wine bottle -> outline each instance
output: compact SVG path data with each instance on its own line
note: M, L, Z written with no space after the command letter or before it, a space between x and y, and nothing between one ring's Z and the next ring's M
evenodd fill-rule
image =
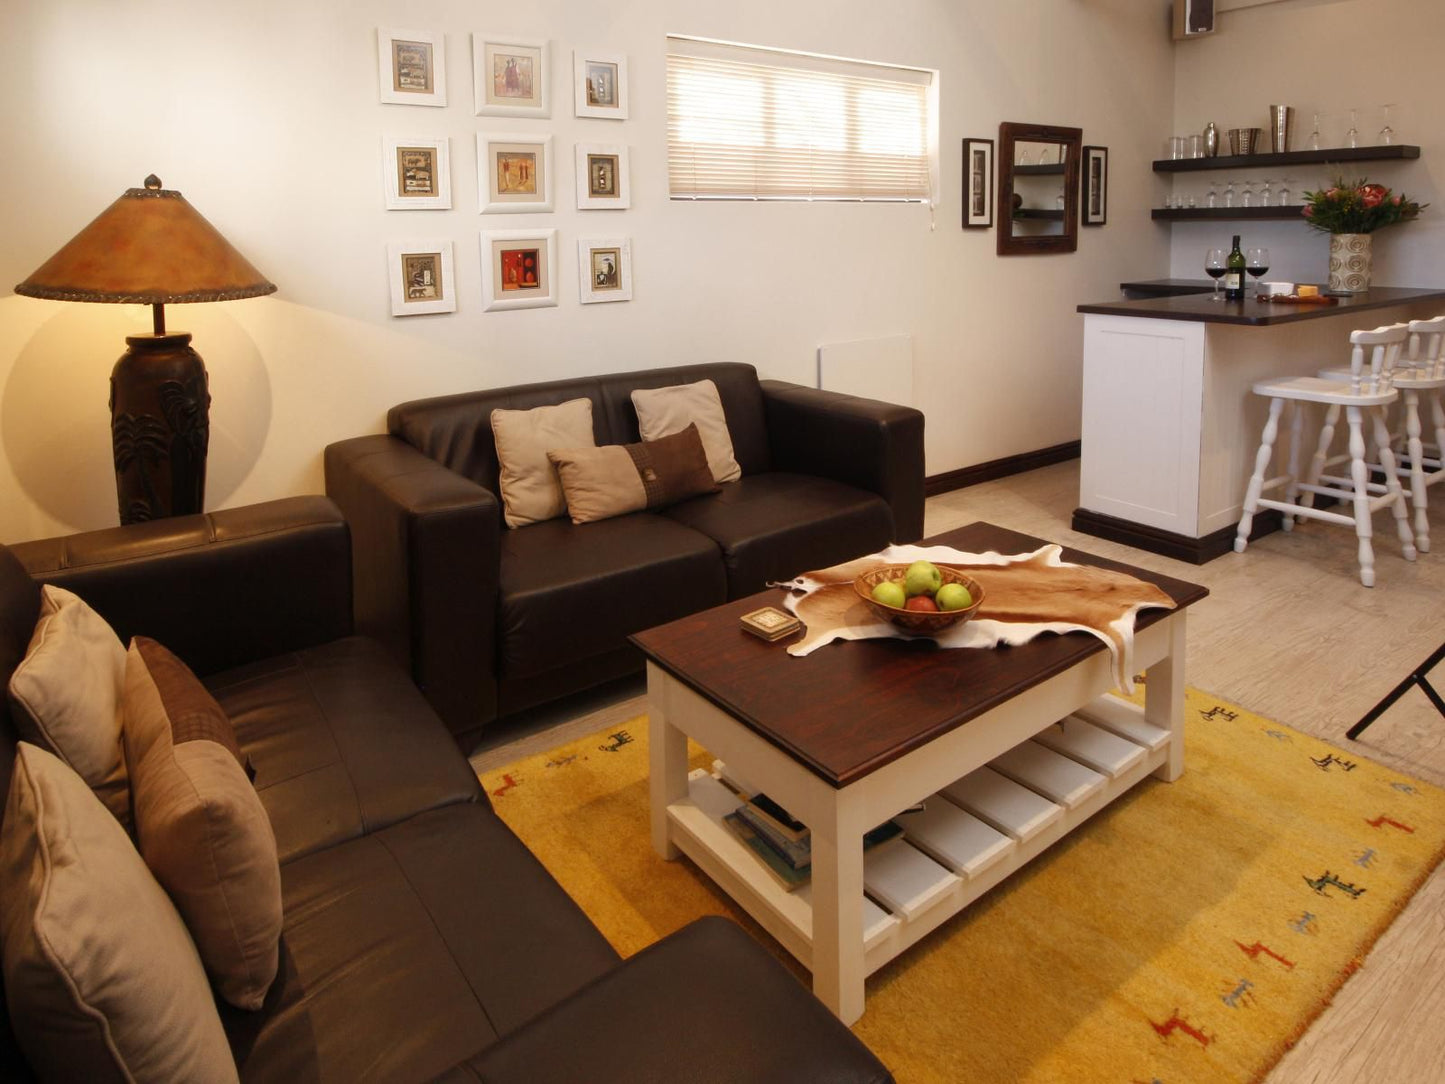
M1242 301L1244 297L1244 289L1246 261L1240 247L1240 235L1234 235L1232 248L1228 255L1226 262L1227 269L1224 281L1225 289L1225 300L1230 301Z

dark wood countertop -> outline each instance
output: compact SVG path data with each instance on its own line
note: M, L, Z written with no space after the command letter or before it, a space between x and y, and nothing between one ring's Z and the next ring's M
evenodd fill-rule
M1127 295L1132 292L1139 295L1154 296L1163 296L1182 295L1212 292L1213 284L1211 280L1199 280L1176 278L1129 281L1120 284L1120 289Z
M1363 293L1339 298L1337 305L1285 305L1257 302L1252 294L1241 302L1213 302L1208 294L1176 295L1078 305L1076 311L1080 313L1225 324L1259 326L1289 323L1302 320L1349 315L1357 312L1422 301L1445 300L1445 289L1378 287Z

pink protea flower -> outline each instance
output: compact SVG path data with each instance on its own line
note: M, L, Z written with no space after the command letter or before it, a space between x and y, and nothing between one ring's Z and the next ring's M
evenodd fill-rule
M1391 198L1391 202L1393 205L1398 206L1402 203L1402 196L1397 195Z
M1307 205L1303 207L1302 212L1305 217L1313 217L1313 213L1314 209L1312 205Z
M1379 184L1365 184L1360 190L1360 196L1363 203L1366 207L1377 207L1388 195L1388 189Z

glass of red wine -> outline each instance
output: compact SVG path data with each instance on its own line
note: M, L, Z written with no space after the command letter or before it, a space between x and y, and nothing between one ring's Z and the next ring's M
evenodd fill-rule
M1214 281L1214 290L1211 300L1217 302L1222 301L1223 297L1219 290L1220 280L1226 272L1227 266L1226 251L1221 248L1210 248L1207 253L1205 263L1205 271Z
M1259 279L1268 271L1270 262L1269 251L1267 247L1252 247L1246 250L1246 272L1255 279L1255 296L1259 296Z

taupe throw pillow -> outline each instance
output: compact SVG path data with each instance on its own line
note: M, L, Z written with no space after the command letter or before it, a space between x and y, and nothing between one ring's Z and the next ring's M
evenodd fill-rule
M237 1074L202 965L176 909L144 864L127 835L78 774L48 752L25 742L19 743L0 839L0 948L8 1007L16 1036L40 1079L86 1081L237 1081Z
M151 639L136 636L126 657L125 742L130 771L137 840L143 859L173 899L222 998L243 1009L258 1009L277 973L282 914L278 853L269 819L247 775L231 723L218 703L179 658Z
M123 826L130 826L130 802L121 742L121 694L124 680L125 649L106 621L74 593L51 585L43 586L41 610L27 653L12 675L7 693L20 737L58 756L86 781Z
M595 447L591 400L582 398L555 405L523 410L493 410L490 417L499 464L499 485L504 507L504 519L509 527L517 527L566 515L567 507L555 466L548 460L550 449Z
M719 483L731 482L741 477L741 470L734 456L734 451L717 387L711 379L705 379L696 383L653 389L637 389L630 395L638 416L640 437L645 441L653 441L681 431L689 424L697 425L714 480Z
M696 426L691 424L681 432L655 441L579 449L562 449L549 452L550 459L557 465L572 522L581 524L644 509L662 507L691 496L717 491Z

